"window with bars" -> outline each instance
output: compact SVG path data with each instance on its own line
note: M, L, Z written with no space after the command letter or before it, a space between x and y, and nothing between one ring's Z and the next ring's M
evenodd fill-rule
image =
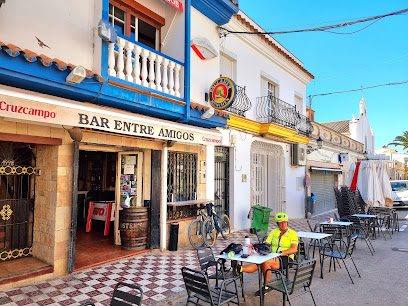
M157 27L147 22L139 15L137 10L128 9L126 6L122 6L118 3L109 3L109 20L112 24L119 34L129 37L134 40L139 42L155 50L159 50L159 42L160 28Z
M167 201L170 202L180 201L195 200L197 196L197 154L193 153L179 152L168 152L168 165L167 196Z

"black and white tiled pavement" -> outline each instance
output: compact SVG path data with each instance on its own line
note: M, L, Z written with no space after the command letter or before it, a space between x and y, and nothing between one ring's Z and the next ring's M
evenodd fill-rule
M0 305L14 305L18 306L27 305L78 305L83 302L91 301L98 305L109 305L114 286L117 282L122 281L134 283L142 287L144 292L143 305L159 305L185 293L184 283L181 274L181 267L185 266L195 269L199 269L195 249L184 249L176 252L152 253L147 253L134 257L79 271L63 277L45 281L31 285L0 292ZM232 233L229 240L218 239L214 247L214 253L218 253L232 242L243 243L245 235L249 235L249 231L238 231ZM305 219L291 219L288 226L297 231L310 231ZM324 221L328 215L322 215L310 220L313 225L317 222ZM272 226L276 224L271 221Z

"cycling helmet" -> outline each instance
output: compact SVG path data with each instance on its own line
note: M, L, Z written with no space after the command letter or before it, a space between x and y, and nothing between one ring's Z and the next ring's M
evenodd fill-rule
M288 217L286 213L284 213L280 212L282 213L277 213L275 217L275 221L278 222L284 221L288 221Z
M271 245L266 243L257 243L253 244L254 249L258 254L263 255L267 255L271 253L272 253Z

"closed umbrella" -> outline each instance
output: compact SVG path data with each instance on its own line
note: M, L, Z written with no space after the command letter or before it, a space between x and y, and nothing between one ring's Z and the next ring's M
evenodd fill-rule
M356 185L359 190L362 197L365 203L370 206L384 206L385 202L382 190L382 187L379 180L376 168L376 165L374 161L362 161L360 164L357 179ZM354 171L349 171L348 180L348 186L350 186L354 176ZM349 170L352 170L351 166Z
M387 171L387 164L383 161L378 161L377 166L377 172L382 189L382 191L385 201L385 205L391 207L393 206L393 194L392 190Z

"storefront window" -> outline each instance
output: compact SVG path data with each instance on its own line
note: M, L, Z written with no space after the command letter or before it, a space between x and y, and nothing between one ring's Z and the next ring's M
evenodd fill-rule
M180 201L195 200L197 196L197 154L192 153L176 152L168 152L168 174L167 197L168 202Z

